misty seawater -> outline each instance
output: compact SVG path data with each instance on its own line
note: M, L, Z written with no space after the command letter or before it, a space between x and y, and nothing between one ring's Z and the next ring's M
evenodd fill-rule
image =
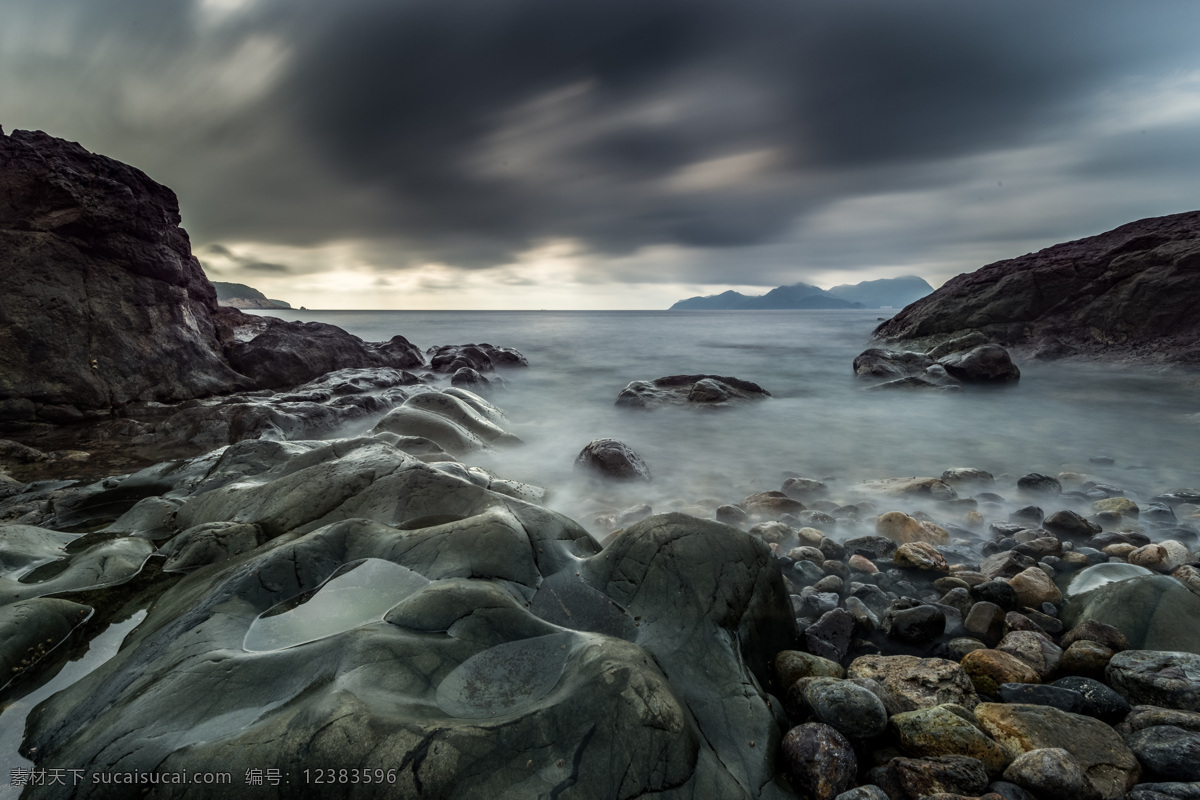
M266 314L335 324L371 342L401 333L423 350L433 345L484 342L519 349L532 366L502 372L508 387L490 396L508 415L524 446L466 458L507 478L538 484L551 490L547 505L587 523L586 514L598 508L649 502L656 512L695 503L735 503L754 491L777 490L788 474L824 479L834 494L860 481L897 476L936 476L951 467L973 466L996 474L996 492L1012 494L1017 478L1029 472L1077 471L1141 497L1198 482L1200 411L1195 374L1086 363L1021 363L1022 379L1013 386L968 388L962 392L871 392L852 374L852 358L871 345L870 334L880 319L880 310L829 311L685 312L650 311L562 312L277 311ZM756 382L774 395L770 400L724 409L665 408L647 412L614 406L615 396L628 382L689 373L718 374ZM651 485L598 487L574 474L573 461L586 442L603 437L620 438L644 458L655 478ZM1111 467L1090 463L1092 457L1112 457Z

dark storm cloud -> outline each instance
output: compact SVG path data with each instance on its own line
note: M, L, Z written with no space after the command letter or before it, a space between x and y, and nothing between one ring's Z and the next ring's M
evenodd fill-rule
M915 172L895 175L900 184L924 180L916 169L930 161L1024 145L1077 122L1089 94L1128 69L1162 69L1190 36L1176 23L1151 24L1138 9L1113 3L854 2L838 3L599 0L565 3L558 0L440 0L432 2L340 4L309 31L296 66L276 98L317 153L341 175L376 186L393 202L394 222L430 248L489 264L541 237L573 236L599 252L622 253L643 245L672 243L702 247L748 245L778 237L798 215L861 188L865 171L900 165ZM522 149L544 152L549 165L533 160L515 174L480 169L491 139L508 121L520 136L519 109L573 83L587 88L576 108L564 100L560 124L528 130ZM665 191L662 184L690 164L763 147L776 154L769 172L740 190ZM673 117L652 112L690 93L699 98ZM463 232L472 233L474 247L455 253L454 243ZM555 180L539 180L538 170L554 167Z
M23 7L43 29L59 26L77 40L20 61L33 88L40 76L78 74L72 112L110 153L149 167L180 192L189 227L199 239L306 244L358 238L392 242L395 267L431 260L475 268L503 263L541 239L573 238L589 253L617 256L654 244L761 251L761 259L723 268L726 282L767 281L801 257L772 247L840 202L863 196L954 187L961 160L1090 135L1097 95L1123 80L1197 69L1192 33L1200 26L1200 6L1187 2L907 0L744 0L249 0L245 1L48 0ZM1063 170L1064 178L1099 179L1103 170L1167 169L1155 151L1108 138ZM923 228L879 241L928 242L939 237L940 220L926 220ZM847 247L846 263L868 260L866 238ZM1180 136L1168 139L1172 156L1194 163ZM268 72L260 92L220 105ZM720 256L704 260L703 280L720 278ZM1004 237L994 225L980 235Z

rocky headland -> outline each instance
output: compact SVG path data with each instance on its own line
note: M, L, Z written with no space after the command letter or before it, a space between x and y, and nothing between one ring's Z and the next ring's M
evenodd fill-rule
M213 286L216 292L219 305L237 308L264 309L291 309L291 305L284 301L267 298L263 293L249 286L237 283L213 281Z
M547 491L476 466L474 457L521 443L493 391L529 364L518 351L485 343L416 347L402 336L371 344L329 325L292 323L221 308L188 248L173 195L134 169L39 133L0 136L0 236L5 248L3 424L21 442L0 441L0 458L17 474L0 478L0 725L23 726L19 760L7 778L29 799L64 796L51 776L85 774L73 798L128 798L128 785L92 776L229 773L230 784L142 782L153 797L296 797L789 798L859 800L984 797L994 800L1195 800L1200 773L1200 489L1154 485L1102 458L1081 471L1000 475L948 464L943 474L852 482L798 474L750 496L682 498L660 514L647 502L575 520L546 507ZM876 378L947 375L962 382L1014 380L1020 372L969 334L954 345L855 365ZM737 415L768 393L738 378L698 374L641 382L631 394L669 415L728 402ZM639 491L655 479L638 454L617 439L595 439L577 458L581 476ZM89 449L112 441L145 448L139 467L104 472ZM89 669L34 707L24 702L77 658ZM136 623L109 657L87 653L106 631ZM72 446L49 452L33 446L41 435ZM39 480L20 471L41 464L50 471Z
M1200 210L1128 223L1103 234L1061 244L1034 253L994 263L952 279L933 293L910 305L876 328L876 338L922 348L976 332L1003 346L1016 348L1035 357L1050 359L1071 356L1162 363L1200 364L1200 316L1194 312L1200 302Z

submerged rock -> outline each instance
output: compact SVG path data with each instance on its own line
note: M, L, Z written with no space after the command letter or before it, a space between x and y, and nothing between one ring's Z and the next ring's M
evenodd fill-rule
M702 374L669 376L649 381L633 381L620 391L615 402L617 406L633 408L648 409L674 405L685 405L697 407L724 407L746 401L766 399L772 395L757 384L732 377Z
M614 439L599 439L591 442L583 448L576 458L575 468L599 477L623 481L651 481L650 470L640 456L624 443Z

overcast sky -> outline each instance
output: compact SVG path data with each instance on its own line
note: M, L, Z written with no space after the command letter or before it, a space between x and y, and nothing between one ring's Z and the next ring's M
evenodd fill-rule
M1200 208L1200 3L1193 0L283 0L0 0L0 126L40 129L137 166L177 192L194 249L213 279L248 283L272 296L314 308L663 308L679 298L734 288L751 294L800 280L824 286L911 273L937 284L962 271L1141 218Z

